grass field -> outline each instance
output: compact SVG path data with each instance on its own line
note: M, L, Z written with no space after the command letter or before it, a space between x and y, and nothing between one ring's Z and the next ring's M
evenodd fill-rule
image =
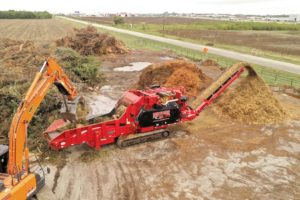
M125 25L118 25L119 28L129 29L135 31L157 35L204 44L245 53L274 59L293 63L300 64L300 24L275 23L255 22L233 22L182 18L134 17L129 18L125 18ZM113 18L86 17L81 19L104 24L113 25Z
M61 38L62 36L67 35L72 29L72 25L68 24L61 20L51 19L29 19L25 20L5 19L0 19L0 38L7 38L19 40L31 40L38 43L48 43L57 39Z

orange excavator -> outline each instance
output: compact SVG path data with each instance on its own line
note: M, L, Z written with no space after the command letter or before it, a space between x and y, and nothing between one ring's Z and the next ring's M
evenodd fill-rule
M32 173L29 164L29 150L27 144L27 128L32 118L51 86L55 84L62 95L63 93L64 102L66 102L65 95L69 101L73 101L77 99L77 92L72 83L62 69L56 62L54 59L50 58L45 61L39 72L35 76L34 80L27 92L26 96L20 104L13 118L9 132L9 146L0 145L0 200L24 200L32 197L42 188L45 183L45 180L44 176L36 171ZM44 170L40 165L39 172Z

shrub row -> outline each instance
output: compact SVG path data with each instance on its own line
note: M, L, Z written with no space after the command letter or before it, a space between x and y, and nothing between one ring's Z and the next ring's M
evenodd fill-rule
M52 18L52 14L46 11L40 12L22 11L9 10L7 11L0 11L0 19L47 19Z

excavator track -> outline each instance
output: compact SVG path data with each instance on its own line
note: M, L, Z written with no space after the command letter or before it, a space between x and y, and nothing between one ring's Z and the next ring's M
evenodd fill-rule
M170 136L170 132L169 131L165 129L160 129L162 130L150 131L152 132L142 133L132 134L124 136L120 136L117 141L117 143L118 147L123 148L134 145L147 142L161 139L166 138Z

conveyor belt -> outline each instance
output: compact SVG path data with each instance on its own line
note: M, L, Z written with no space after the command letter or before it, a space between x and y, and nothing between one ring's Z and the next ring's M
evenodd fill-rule
M211 97L216 93L229 81L243 68L246 68L249 72L248 68L251 68L248 64L244 63L239 63L234 65L228 69L213 83L201 94L201 96L203 99L210 100Z

